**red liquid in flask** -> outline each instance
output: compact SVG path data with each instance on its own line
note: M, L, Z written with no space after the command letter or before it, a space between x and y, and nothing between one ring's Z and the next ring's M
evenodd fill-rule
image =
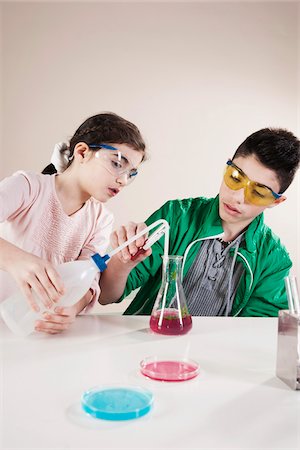
M186 315L180 319L179 315L178 310L170 309L165 309L164 311L162 320L160 325L159 325L161 310L157 310L150 318L150 327L154 332L167 335L177 335L186 334L192 327L192 319L191 315Z

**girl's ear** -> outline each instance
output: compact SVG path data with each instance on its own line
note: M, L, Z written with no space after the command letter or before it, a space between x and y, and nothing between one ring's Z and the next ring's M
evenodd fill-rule
M84 142L80 142L75 145L73 156L74 154L74 159L76 159L80 162L84 162L84 161L87 157L90 151L89 146Z
M271 208L278 205L286 200L286 197L285 196L281 196L281 197L275 200L274 203L273 203L267 207Z

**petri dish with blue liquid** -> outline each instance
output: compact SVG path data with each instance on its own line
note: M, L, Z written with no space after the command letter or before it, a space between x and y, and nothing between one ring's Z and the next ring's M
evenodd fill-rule
M114 421L119 421L135 419L142 417L149 413L153 404L153 394L148 390L138 386L97 386L84 392L81 399L81 404L82 408L86 413L94 418L98 419Z

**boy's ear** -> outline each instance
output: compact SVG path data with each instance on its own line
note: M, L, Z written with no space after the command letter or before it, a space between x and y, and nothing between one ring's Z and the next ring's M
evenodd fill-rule
M267 207L271 208L278 205L286 200L286 197L285 196L281 196L281 197L275 200L274 203L273 203Z

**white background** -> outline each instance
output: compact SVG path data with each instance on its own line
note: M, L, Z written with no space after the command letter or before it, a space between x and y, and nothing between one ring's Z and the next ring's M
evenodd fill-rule
M1 2L1 107L2 119L0 177L6 176L19 169L41 171L49 162L53 146L56 142L70 138L78 126L89 116L102 111L113 111L138 124L147 142L150 158L145 164L138 180L109 204L116 217L116 226L131 220L141 221L168 199L202 195L215 196L218 191L226 158L231 156L239 144L251 133L265 126L282 126L299 135L299 42L300 6L298 2L196 2L192 3L166 2L101 3L57 2ZM266 220L287 247L295 264L296 272L300 277L300 176L287 191L288 201L266 213Z

